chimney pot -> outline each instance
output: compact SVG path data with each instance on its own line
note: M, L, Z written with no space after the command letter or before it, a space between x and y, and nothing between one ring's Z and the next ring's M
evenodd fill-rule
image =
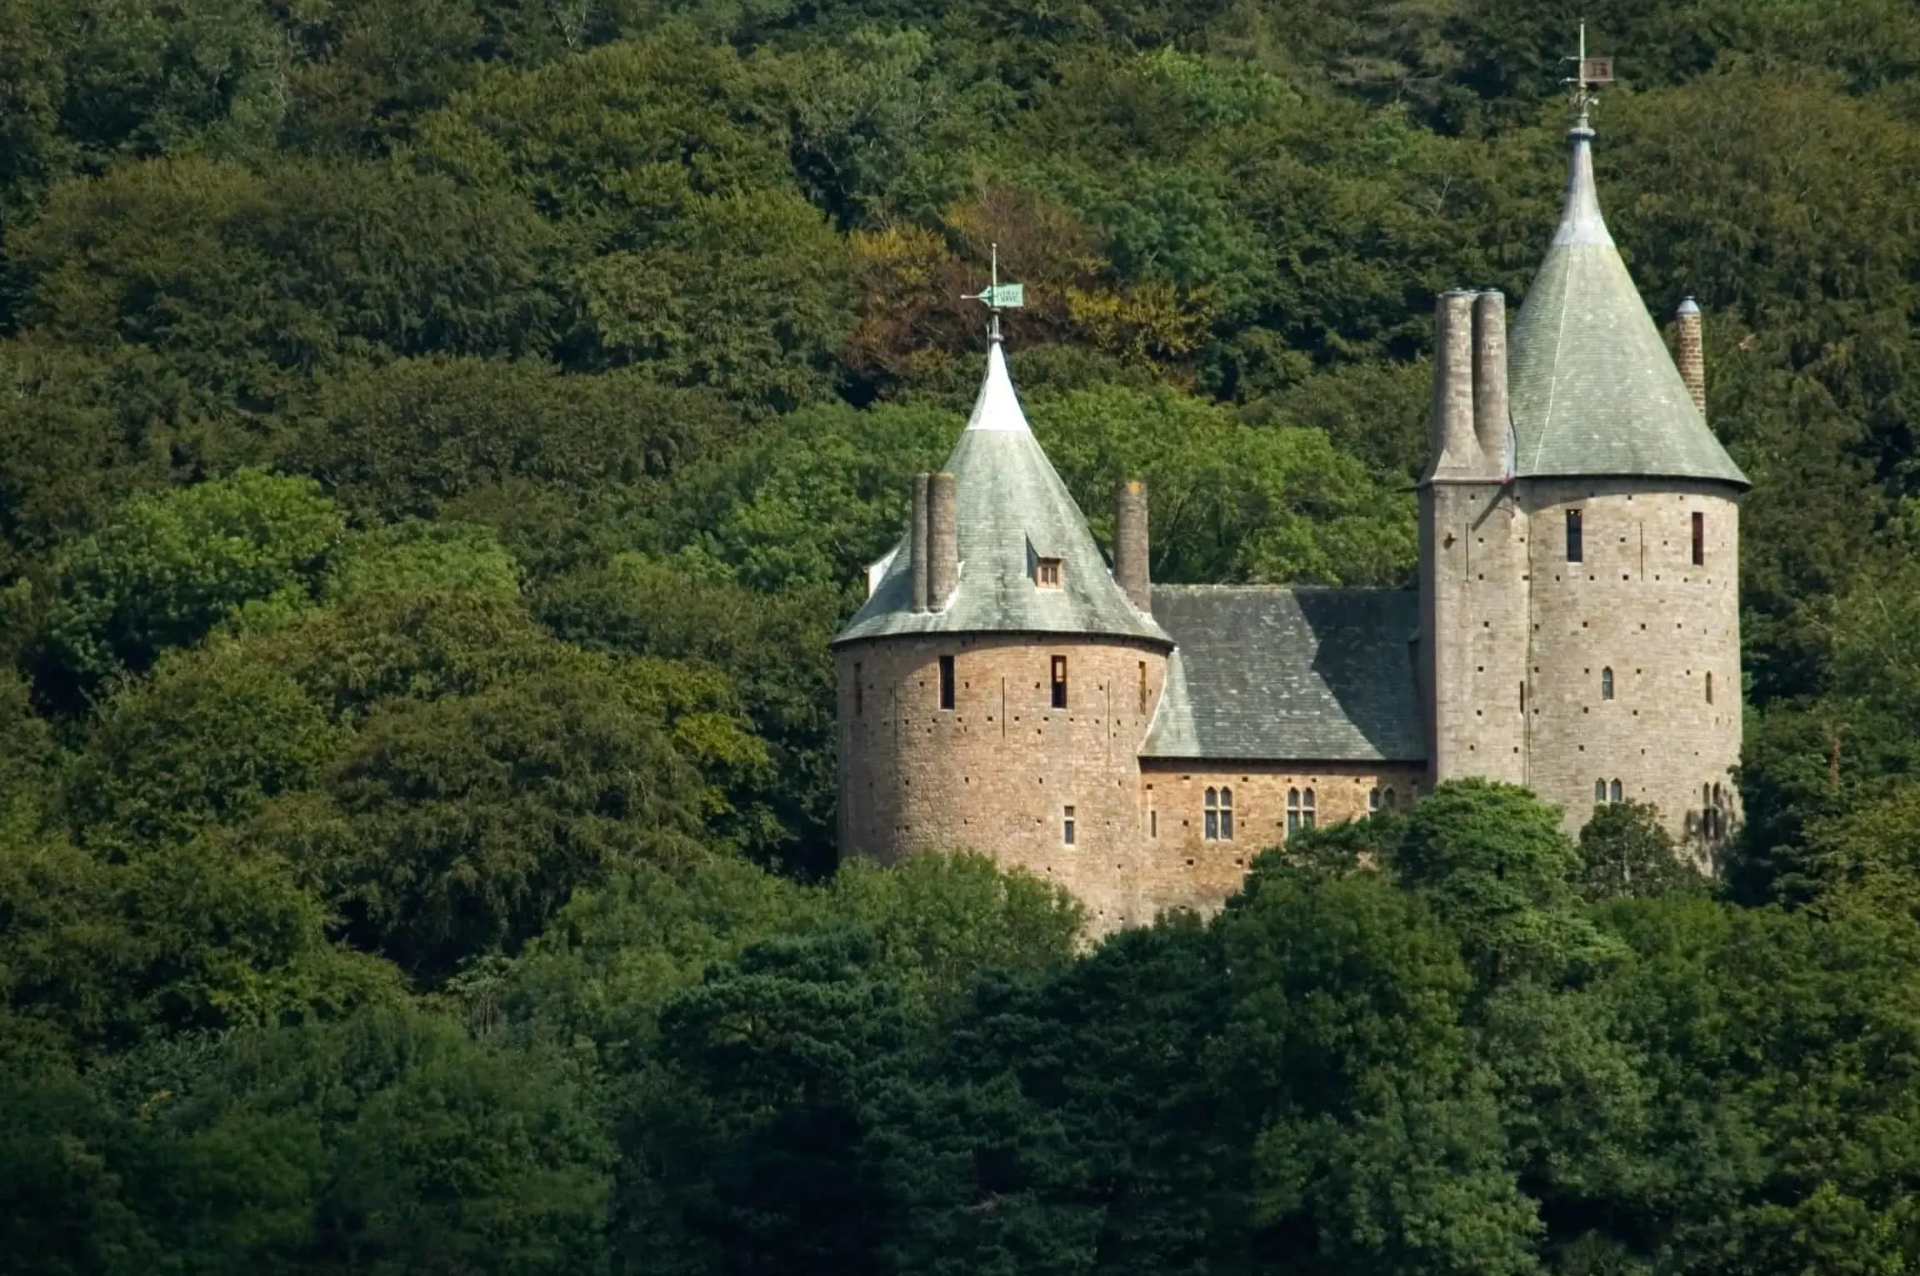
M1433 411L1434 462L1429 471L1457 473L1474 467L1478 451L1474 433L1473 372L1473 293L1455 290L1442 294L1437 303Z
M1702 318L1700 309L1694 298L1688 297L1681 304L1676 314L1676 328L1677 364L1683 381L1696 407L1704 417L1706 405Z
M1151 589L1149 563L1149 535L1148 502L1144 484L1135 478L1119 485L1115 498L1114 577L1134 607L1144 613L1151 613Z
M959 571L957 536L957 496L955 475L945 471L931 474L928 484L928 569L926 607L930 610L944 609L957 587Z
M929 500L930 475L925 472L914 474L912 481L912 518L909 549L910 557L911 604L913 612L927 611L929 575Z
M1473 304L1473 327L1474 333L1473 378L1474 429L1484 468L1504 472L1510 425L1509 406L1506 304L1504 294L1495 289L1479 293Z

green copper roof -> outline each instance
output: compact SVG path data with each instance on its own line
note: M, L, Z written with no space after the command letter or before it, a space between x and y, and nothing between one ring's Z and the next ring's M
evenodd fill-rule
M1565 209L1551 244L1510 333L1510 400L1515 440L1515 476L1649 476L1716 480L1745 486L1749 482L1722 447L1695 406L1659 332L1641 300L1601 215L1593 179L1590 129L1575 128Z
M1417 762L1426 760L1423 714L1411 646L1419 625L1418 594L1403 590L1264 586L1153 586L1153 612L1178 644L1169 663L1166 687L1143 750L1143 757L1216 761Z
M943 468L954 473L960 567L958 588L945 607L924 613L912 610L909 537L875 566L873 593L835 640L836 644L874 637L920 634L1015 632L1111 635L1171 643L1154 619L1135 608L1116 582L1077 505L1031 432L1010 380L999 341L990 348L986 375L968 424ZM1043 590L1035 584L1035 558L1061 558L1061 588Z

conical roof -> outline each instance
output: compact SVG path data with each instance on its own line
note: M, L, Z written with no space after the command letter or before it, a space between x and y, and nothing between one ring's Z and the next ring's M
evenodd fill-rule
M1525 298L1510 335L1510 407L1515 435L1515 476L1649 476L1714 480L1747 486L1748 480L1722 447L1694 403L1619 254L1599 209L1592 168L1590 128L1574 128L1566 205L1547 254Z
M910 539L906 536L876 568L880 576L870 597L834 641L838 644L875 637L923 634L1006 632L1108 635L1173 644L1151 616L1135 608L1115 580L1077 505L1033 435L1015 393L998 338L989 351L985 378L966 426L943 468L954 475L960 573L954 596L939 610L916 612L912 607ZM1035 582L1035 566L1039 558L1061 559L1060 588L1041 589Z

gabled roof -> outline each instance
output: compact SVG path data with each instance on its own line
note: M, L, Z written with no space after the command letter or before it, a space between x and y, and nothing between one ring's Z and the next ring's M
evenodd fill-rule
M1169 663L1166 688L1141 756L1149 758L1236 761L1368 762L1422 762L1426 756L1425 735L1412 646L1419 623L1418 595L1404 590L1253 586L1155 586L1152 590L1153 613L1178 644Z
M1017 632L1108 635L1171 643L1154 619L1135 608L1117 584L1076 503L1034 437L1014 391L998 339L990 347L985 378L967 425L943 468L954 473L960 572L955 594L944 609L917 613L911 606L911 552L905 536L882 566L870 597L834 641L838 644L884 636L939 633ZM1035 555L1062 559L1061 588L1042 590L1035 584Z
M1509 392L1515 439L1514 471L1517 476L1649 476L1714 480L1745 486L1749 481L1722 447L1695 406L1659 332L1643 304L1600 212L1592 170L1590 128L1574 128L1566 206L1547 254L1525 298L1510 335Z

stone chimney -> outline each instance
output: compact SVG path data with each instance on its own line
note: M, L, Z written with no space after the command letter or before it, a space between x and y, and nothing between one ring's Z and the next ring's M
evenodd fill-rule
M1151 613L1148 503L1144 484L1138 479L1124 481L1116 490L1113 557L1114 578L1135 608L1145 613Z
M909 546L910 559L911 607L914 612L926 612L929 580L929 492L931 476L925 472L914 474L912 481L912 518Z
M943 471L931 475L928 482L927 515L928 558L926 604L928 610L944 610L958 586L959 568L957 533L957 497L955 474Z
M1510 431L1506 308L1504 294L1494 289L1477 294L1473 303L1473 376L1474 430L1484 470L1504 477Z
M1688 297L1681 303L1676 314L1677 365L1682 378L1696 407L1704 417L1706 404L1702 320L1700 308L1694 298Z
M1440 295L1436 305L1432 443L1434 455L1427 477L1445 476L1459 477L1479 471L1478 447L1474 431L1474 386L1473 293L1455 290Z

